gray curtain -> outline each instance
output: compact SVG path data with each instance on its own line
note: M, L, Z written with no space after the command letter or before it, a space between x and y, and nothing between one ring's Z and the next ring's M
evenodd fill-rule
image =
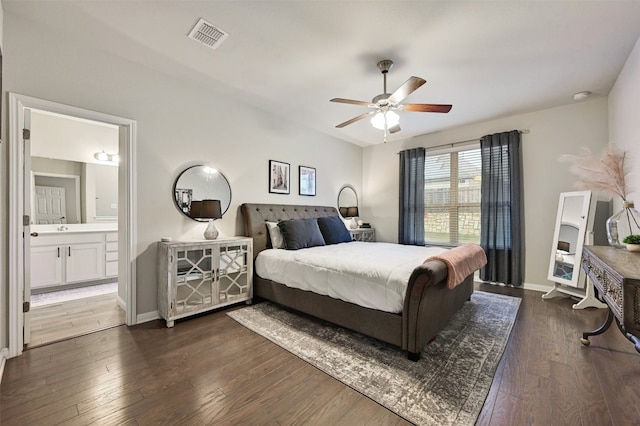
M424 234L424 181L425 159L425 148L417 148L408 150L401 151L399 155L400 159L399 210L399 228L398 241L400 244L425 245Z
M523 224L521 162L520 135L518 130L513 131L488 135L481 138L482 177L481 192L481 245L487 254L488 263L480 272L480 278L485 281L497 282L521 287L523 280L523 237L524 233Z

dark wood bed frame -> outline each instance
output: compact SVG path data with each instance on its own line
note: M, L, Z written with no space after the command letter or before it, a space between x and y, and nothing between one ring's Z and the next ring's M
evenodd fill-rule
M288 287L282 284L254 275L253 295L330 322L397 346L408 352L408 358L417 361L425 345L431 341L470 297L473 292L473 275L469 275L464 282L452 289L447 288L447 269L444 263L437 261L429 261L415 268L409 280L402 313L396 314L375 310L311 292ZM253 238L254 258L261 251L271 247L265 221L338 216L338 212L334 207L272 204L244 204L240 207L244 223L245 235Z

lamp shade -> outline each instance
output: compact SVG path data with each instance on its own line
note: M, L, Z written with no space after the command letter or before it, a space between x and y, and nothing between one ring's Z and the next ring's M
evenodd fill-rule
M348 207L347 210L347 214L345 215L342 216L344 217L358 217L359 215L358 207L356 206L352 206L354 207Z
M222 219L221 205L220 200L202 200L202 206L200 211L199 218L206 219Z
M189 216L192 218L196 219L201 218L200 213L201 215L202 205L202 201L191 201L191 203L189 211Z

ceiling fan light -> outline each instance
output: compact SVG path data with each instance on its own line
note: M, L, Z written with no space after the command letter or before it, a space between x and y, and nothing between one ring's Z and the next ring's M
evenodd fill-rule
M371 119L371 123L373 127L377 129L384 130L385 128L385 113L386 115L386 128L390 128L395 126L399 124L399 115L393 111L387 111L386 113L380 112L376 113Z

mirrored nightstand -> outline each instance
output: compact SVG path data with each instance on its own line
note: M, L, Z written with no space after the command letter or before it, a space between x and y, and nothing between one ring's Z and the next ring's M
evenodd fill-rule
M374 242L375 240L375 230L372 228L359 228L355 229L349 229L351 236L353 241Z

